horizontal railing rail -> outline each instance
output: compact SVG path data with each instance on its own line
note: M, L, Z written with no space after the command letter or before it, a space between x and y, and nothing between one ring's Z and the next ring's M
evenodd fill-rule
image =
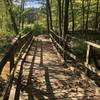
M9 49L5 55L4 56L0 63L0 74L1 74L3 69L5 65L9 60L10 63L10 73L13 67L14 67L15 61L15 56L17 53L17 51L18 53L26 42L27 44L27 40L28 42L31 38L32 40L32 33L30 32L25 35L23 36L20 35L15 38L11 44L11 45Z

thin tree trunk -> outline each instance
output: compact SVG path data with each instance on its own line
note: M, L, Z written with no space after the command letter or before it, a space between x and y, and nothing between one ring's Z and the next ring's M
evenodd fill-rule
M82 0L82 10L83 22L83 26L82 24L83 28L83 33L84 31L85 21L85 17L84 12L85 14L84 4L84 0Z
M99 0L97 0L96 8L96 12L95 25L95 32L97 30L98 26L98 17L99 5Z
M24 3L26 3L22 0L21 3L21 10L23 14L24 11ZM23 30L24 27L24 16L22 16L21 19L21 26Z
M64 30L64 0L62 0L62 22L61 20L62 24L62 38L64 33L64 32L63 28Z
M73 0L70 1L71 5L72 17L72 32L74 32L75 25L74 14L73 4Z
M56 32L58 28L58 26L57 28L58 24L58 9L57 7L56 19L56 24L55 22L56 28Z
M58 7L59 19L59 33L60 37L62 34L62 30L61 25L62 27L62 21L61 23L62 19L62 18L61 14L62 16L61 8L61 0L58 0Z
M86 25L85 30L87 33L88 29L88 22L89 16L90 6L91 0L90 0L88 1L87 2L87 6L88 6L86 19Z
M48 33L50 33L49 26L50 28L49 23L49 17L47 13L47 29Z
M59 13L58 4L57 7L57 11L56 15L57 13L56 18L56 29L57 33L55 34L60 35L58 34L59 32L59 22L58 24L59 18L58 20Z
M53 28L52 23L52 18L51 9L50 0L47 0L47 4L48 10L49 19L50 29L52 29Z
M64 20L64 37L65 37L67 33L68 35L68 14L69 10L68 12L69 8L69 0L65 0L65 7Z
M15 21L15 17L14 16L11 8L12 2L11 0L4 0L5 4L5 7L6 5L8 12L9 10L10 18L11 16L12 25L16 34L20 33L18 31L17 25Z
M47 28L49 34L50 30L48 29L50 28L49 24L50 26L49 21L49 13L48 4L48 0L46 0L46 10L47 22Z

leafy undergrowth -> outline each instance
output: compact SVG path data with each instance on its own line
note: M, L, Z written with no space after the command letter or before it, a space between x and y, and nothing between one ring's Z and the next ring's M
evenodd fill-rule
M89 31L86 33L85 31L83 34L82 30L78 31L77 31L73 33L71 33L71 35L77 38L88 41L92 41L97 43L100 44L100 32Z
M15 36L12 34L0 34L0 57L7 51L9 47L13 37Z
M31 27L27 26L19 33L24 34L25 34L29 32L30 31L32 31L32 34L36 36L40 35L47 34L46 28L42 25L40 24L36 24L33 26L29 26Z

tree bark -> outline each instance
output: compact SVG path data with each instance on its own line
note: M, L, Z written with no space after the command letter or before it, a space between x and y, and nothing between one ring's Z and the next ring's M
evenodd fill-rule
M11 8L12 2L11 0L4 0L5 4L6 7L9 12L11 18L12 24L13 27L16 34L18 34L19 33L16 22L15 23L15 18Z
M88 1L87 2L87 6L88 6L86 19L86 25L85 30L87 33L88 29L88 22L89 16L90 6L91 0L90 0Z
M64 32L63 28L64 30L64 0L62 0L62 9L61 7L62 11L62 22L61 20L62 24L62 38L64 33Z
M62 30L61 25L62 27L62 21L61 23L62 19L62 15L61 17L62 13L61 10L62 12L61 7L61 0L58 0L58 7L59 19L59 33L60 37L62 34Z
M47 10L48 15L49 19L49 25L50 23L49 28L52 29L53 29L52 24L52 20L51 9L50 0L46 0Z
M24 0L21 0L21 11L23 14L24 10ZM22 16L21 19L21 26L23 30L24 27L24 16Z
M98 18L99 6L99 0L97 0L96 8L96 12L95 25L95 32L98 28Z
M74 13L73 4L73 0L70 1L71 6L72 16L72 32L74 32L75 24Z
M48 0L46 0L46 10L47 22L47 29L49 34L50 32L49 28L50 30L50 25L49 21L50 23L49 18L49 13L48 4Z
M85 20L84 22L85 16L84 15L85 11L84 6L84 0L82 0L82 10L83 22L82 28L83 27L82 29L84 33Z
M68 35L68 18L69 6L69 0L65 0L65 7L64 20L64 37L65 37L67 33Z

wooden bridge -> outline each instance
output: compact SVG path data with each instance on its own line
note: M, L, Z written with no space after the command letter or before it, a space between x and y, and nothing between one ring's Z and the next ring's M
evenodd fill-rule
M72 52L67 44L67 40L64 39L56 35L55 32L51 31L51 33L47 36L42 36L34 37L31 32L23 36L17 36L14 40L11 46L8 51L5 55L0 63L0 73L2 77L3 70L5 65L8 64L10 69L10 73L4 90L2 96L0 100L100 100L100 94L99 87L85 74L89 74L89 71L91 71L97 75L100 76L99 65L96 59L95 58L94 48L100 49L100 45L95 44L90 42L86 42L88 48L87 49L86 59L82 64L78 62L78 57ZM96 66L96 67L92 66L91 63L91 59L92 57ZM73 38L75 37L70 37Z

